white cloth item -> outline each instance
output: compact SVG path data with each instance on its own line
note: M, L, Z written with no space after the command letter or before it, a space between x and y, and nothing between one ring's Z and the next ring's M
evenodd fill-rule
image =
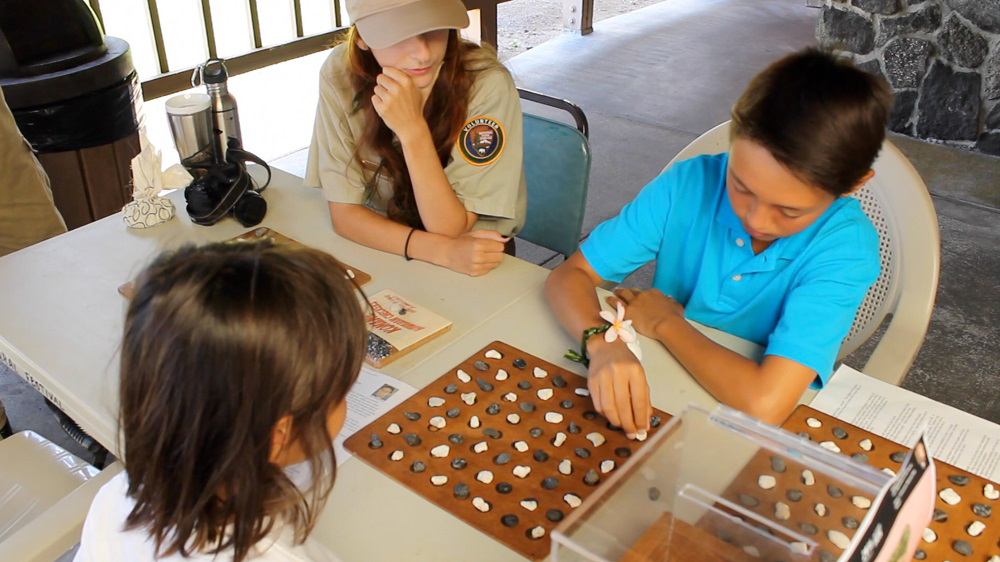
M173 189L185 187L194 179L180 163L162 171L162 156L160 151L148 141L144 129L140 133L140 153L132 159L131 164L133 183L133 202L128 203L123 209L123 220L130 228L148 228L169 220L175 215L175 207L169 199L158 196L165 189Z
M154 542L147 532L141 529L124 530L125 520L135 506L134 500L127 496L128 482L126 471L114 477L99 490L91 506L84 524L80 547L73 562L159 561L166 562L220 562L232 559L226 552L217 555L195 554L186 559L177 553L164 557L157 557ZM301 546L293 543L294 530L287 526L276 526L275 530L252 549L247 561L263 562L337 561L337 557L320 544L309 537Z

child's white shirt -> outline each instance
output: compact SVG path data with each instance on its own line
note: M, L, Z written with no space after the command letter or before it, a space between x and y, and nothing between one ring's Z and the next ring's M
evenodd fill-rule
M177 553L164 557L156 557L155 542L144 529L125 530L125 522L136 503L127 495L128 483L127 473L123 472L114 477L99 490L90 508L84 524L80 547L73 562L157 561L168 562L220 562L232 559L231 555L224 552L216 555L194 554L186 558ZM255 545L246 560L256 562L337 561L337 557L317 542L309 538L302 544L294 545L292 528L276 525L275 531Z

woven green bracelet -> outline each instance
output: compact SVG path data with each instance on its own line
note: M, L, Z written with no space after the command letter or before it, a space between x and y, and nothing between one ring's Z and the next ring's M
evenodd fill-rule
M582 364L589 367L590 362L588 353L586 347L587 340L593 335L603 333L612 327L610 323L605 325L588 328L582 332L580 351L578 352L572 349L568 350L564 357L571 360Z

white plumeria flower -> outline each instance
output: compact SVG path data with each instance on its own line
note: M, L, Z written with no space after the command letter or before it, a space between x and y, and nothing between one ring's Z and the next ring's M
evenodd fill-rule
M617 316L609 311L603 310L599 313L600 317L612 325L604 333L604 338L606 342L611 343L620 338L626 344L628 348L636 357L640 362L642 357L636 332L632 324L632 320L628 320L624 319L625 309L620 300L617 304Z

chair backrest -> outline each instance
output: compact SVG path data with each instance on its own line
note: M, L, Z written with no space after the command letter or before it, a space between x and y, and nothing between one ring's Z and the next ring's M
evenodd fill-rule
M909 370L926 333L936 294L940 263L940 241L936 213L927 188L909 161L892 143L886 140L873 166L876 176L853 194L878 232L880 240L881 273L869 289L839 350L838 361L855 350L875 333L887 315L892 314L892 320L863 369L864 373L897 385ZM728 150L730 121L717 126L693 141L668 163L667 168L674 162L701 154L717 153Z
M591 163L591 153L587 135L587 123L582 111L572 103L533 92L518 89L522 98L567 111L573 116L577 123L576 127L537 115L524 113L523 121L524 151L523 161L527 192L527 215L524 227L516 236L567 257L576 250L580 240L586 202Z

